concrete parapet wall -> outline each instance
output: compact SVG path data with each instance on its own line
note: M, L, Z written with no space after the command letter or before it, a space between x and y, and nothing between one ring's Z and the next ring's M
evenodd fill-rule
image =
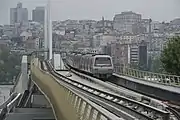
M158 88L154 86L155 87L148 85L150 84L142 84L135 81L133 81L119 77L120 76L114 76L114 78L110 81L116 84L127 88L135 91L146 95L149 96L156 98L161 99L165 101L167 101L174 102L179 104L180 100L180 94L178 93L172 92L164 89Z
M38 63L38 59L36 59L32 62L35 64L31 64L32 78L32 79L36 85L40 88L41 88L42 93L43 92L53 108L55 116L57 119L58 120L78 120L78 115L77 117L76 112L72 105L68 102L66 98L67 94L64 89L64 87L57 83L54 77L49 74L44 72L39 69Z

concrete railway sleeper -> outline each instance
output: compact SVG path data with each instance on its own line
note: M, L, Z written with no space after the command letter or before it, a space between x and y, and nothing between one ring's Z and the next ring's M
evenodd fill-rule
M39 61L37 59L34 64L35 65L31 65L32 67L32 74L33 82L37 85L40 90L45 96L52 105L51 106L53 107L55 115L57 120L64 120L62 119L71 120L122 120L124 119L120 118L104 109L95 104L89 100L78 94L73 91L67 87L59 83L57 79L53 76L47 72L42 70L38 65ZM57 89L60 92L58 93L57 94ZM63 108L66 107L66 109Z
M113 95L112 93L109 93L102 91L99 90L83 84L79 82L75 81L57 73L56 72L51 65L47 62L46 61L47 69L48 67L50 73L54 76L58 78L67 82L67 83L73 85L71 86L76 86L76 87L81 89L84 90L84 91L97 96L109 101L110 101L115 104L128 109L131 109L131 111L136 111L136 114L144 116L146 116L148 120L148 118L152 119L165 120L169 120L170 114L169 116L169 112L161 110L156 108L139 102L131 99L125 98L127 97Z
M170 114L170 119L175 119L179 120L180 118L180 116L179 109L174 109L176 108L169 106L171 105L159 103L155 102L157 101L152 101L152 100L143 96L141 98L141 102L145 101L143 102L147 103L148 101L148 105L150 105L154 107L159 108L163 110L168 111ZM87 75L82 74L84 73L79 73L79 71L74 70L70 69L70 71L79 76L83 78L91 81L91 79L88 75L88 78ZM129 98L132 99L136 100L136 98L128 95L126 95L122 93L123 94L119 94L121 95ZM69 69L68 65L67 68Z

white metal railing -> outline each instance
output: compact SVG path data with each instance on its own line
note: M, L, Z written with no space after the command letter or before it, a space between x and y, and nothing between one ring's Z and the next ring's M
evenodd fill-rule
M115 66L114 68L114 72L118 74L130 77L135 78L142 80L149 81L156 83L162 84L164 85L168 85L178 87L180 87L180 76L171 75L163 74L156 73L145 71L143 71L135 69L130 68L126 68Z
M16 93L12 93L4 103L0 105L0 109L2 109L7 106L7 105L16 95Z
M7 111L8 113L12 110L13 106L14 108L17 103L18 103L21 96L21 93L17 94L17 96L8 104L7 105Z
M20 75L21 77L22 72L20 72L16 78L13 88L11 88L10 92L11 94L16 91L15 90L15 89L19 81Z

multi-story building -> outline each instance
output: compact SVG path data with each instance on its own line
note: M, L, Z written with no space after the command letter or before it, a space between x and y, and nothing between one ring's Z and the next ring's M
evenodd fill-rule
M15 36L16 30L15 26L13 25L4 25L3 28L3 34L6 35L11 38Z
M17 23L17 8L10 8L10 24L13 24Z
M144 41L148 42L149 38L148 34L138 34L138 36L137 34L132 42L133 43L137 43L138 44L142 42L143 41Z
M146 27L143 26L143 23L135 23L137 24L133 24L132 27L132 33L137 34L146 33L147 32L146 29L147 31Z
M101 34L94 35L93 38L93 47L95 48L100 47L107 46L108 42L109 44L115 42L116 42L116 36L109 34L105 34L99 33Z
M127 65L128 63L128 58L129 60L128 55L128 44L113 43L111 45L111 57L112 55L114 65L122 66L123 65Z
M139 44L138 49L138 65L141 70L143 70L147 69L148 65L148 58L147 47L147 43L143 41Z
M20 38L21 37L23 42L27 41L28 39L32 37L32 33L29 31L24 31L20 34Z
M3 26L0 25L0 36L1 38L4 33L3 32Z
M1 38L0 41L0 48L7 47L11 44L11 40L9 39L5 39Z
M170 27L176 29L180 29L180 18L179 18L172 20L170 23Z
M81 29L79 30L83 29L83 24L77 23L69 23L67 24L66 25L66 29L73 29L71 30L76 29Z
M41 38L39 40L39 48L42 49L44 48L44 40L45 39Z
M151 36L151 41L147 41L148 43L148 56L155 57L157 56L158 58L161 54L161 50L162 51L167 40L166 35L163 33L153 33Z
M101 21L97 21L96 24L97 25L94 27L99 28L105 29L103 28L108 28L112 29L113 27L113 21L103 19L105 18L103 16Z
M132 67L138 67L138 66L142 68L146 68L147 66L147 46L146 42L136 43L125 43L115 42L117 43L106 44L108 45L104 47L103 52L104 53L109 55L112 56L114 65L121 66L128 66L130 65Z
M27 50L32 50L41 48L40 47L40 39L38 38L28 37L30 38L26 41L25 42L25 46Z
M130 44L129 48L130 46L129 51L130 52L129 55L130 53L129 58L130 56L129 61L130 65L138 65L138 54L139 56L138 51L139 53L138 48L138 44Z
M160 32L164 32L164 27L163 23L161 23L157 21L152 21L151 24L151 32L154 33Z
M114 20L114 26L113 24L114 29L115 29L121 32L131 32L132 34L132 25L141 21L141 14L137 14L131 11L127 11L129 12L123 12L120 14L115 15Z
M94 35L92 41L91 40L92 44L92 47L95 48L99 47L100 46L100 42L102 39L103 34L96 34L98 35Z
M117 36L116 37L117 41L121 42L119 43L124 43L129 44L135 41L136 35L135 35L131 33L127 32L122 34L121 34Z
M32 20L36 22L38 22L42 24L44 23L45 13L45 8L43 7L36 7L32 12Z
M141 34L144 33L142 34L147 33L149 32L149 24L150 26L149 22L150 24L150 19L142 19L141 21L136 23L132 25L132 32L135 34Z
M23 25L28 23L28 12L27 8L22 8L22 3L18 3L16 8L11 8L10 11L10 24L20 23L24 24Z

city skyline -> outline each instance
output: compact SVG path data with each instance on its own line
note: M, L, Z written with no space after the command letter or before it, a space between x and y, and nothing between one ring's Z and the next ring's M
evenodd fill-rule
M56 20L77 19L75 20L84 19L89 19L100 20L104 15L105 19L112 20L115 14L119 14L124 11L132 11L139 14L142 14L142 18L151 18L155 21L161 21L159 22L165 21L169 22L169 21L174 19L180 17L180 14L178 13L179 9L177 4L180 3L179 0L168 0L164 1L163 0L159 0L155 2L155 0L151 0L153 2L150 2L150 0L144 2L142 1L144 0L138 0L134 3L131 1L132 4L128 4L130 0L123 1L125 0L114 0L110 1L108 0L104 1L100 0L96 1L94 0L90 1L84 0L85 1L80 0L72 1L73 0L68 0L64 1L56 0L57 1L52 1L52 20ZM13 1L7 0L2 0L4 4L0 4L0 15L3 16L0 20L0 24L8 24L9 22L10 12L10 8L15 8L18 2L22 2L24 8L28 8L29 14L29 19L31 19L32 14L32 10L39 6L45 6L46 1L44 0L37 0L35 3L31 0L20 0L22 1L14 0ZM8 15L3 13L7 13L8 10ZM123 5L122 5L118 3L123 3ZM161 2L163 1L163 4ZM60 13L62 12L63 14Z

